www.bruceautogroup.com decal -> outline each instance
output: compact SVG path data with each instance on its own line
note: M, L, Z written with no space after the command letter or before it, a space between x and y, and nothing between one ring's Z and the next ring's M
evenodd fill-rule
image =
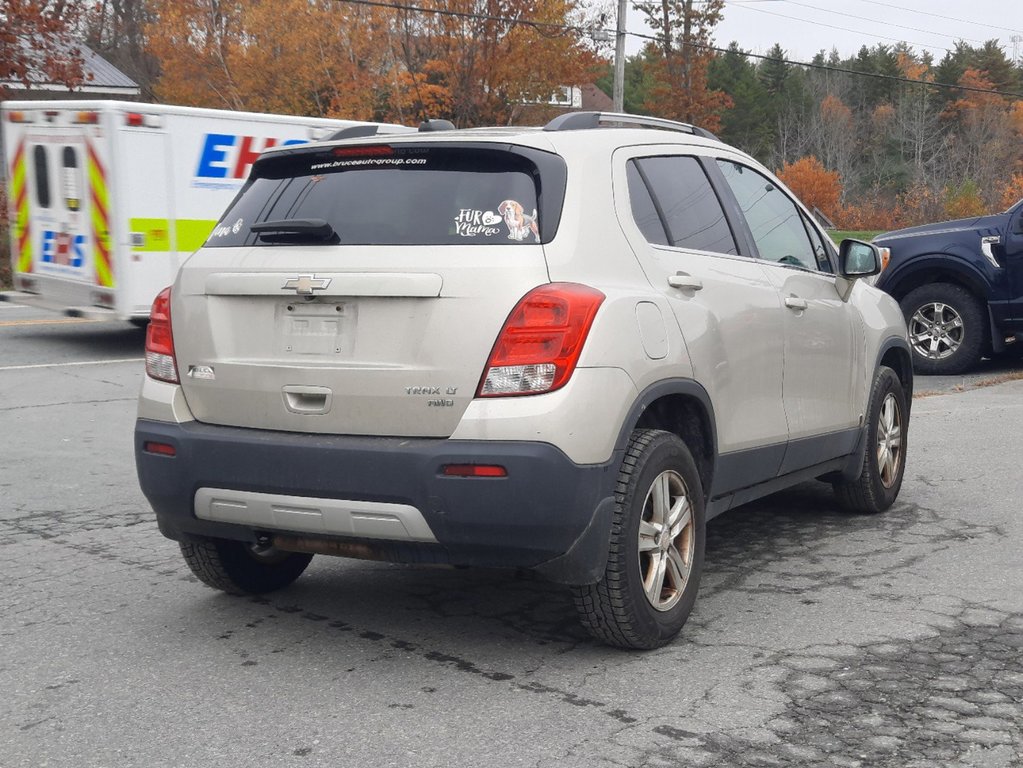
M371 157L369 158L348 158L319 163L314 163L309 166L311 171L334 169L344 167L371 166L390 166L413 165L422 166L427 164L426 158L416 157L407 158L399 157Z

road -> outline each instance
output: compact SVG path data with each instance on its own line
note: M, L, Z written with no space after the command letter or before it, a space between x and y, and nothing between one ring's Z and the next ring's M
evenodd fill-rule
M577 625L565 591L524 574L399 566L319 557L296 585L266 598L231 598L206 589L187 572L174 543L161 538L136 484L131 446L135 396L141 380L142 332L129 326L54 322L54 316L0 305L0 766L145 766L547 766L561 768L619 766L1018 766L1023 764L1023 529L1017 435L1023 434L1023 381L988 382L1023 370L1005 365L948 381L918 379L906 479L898 505L879 517L840 514L825 486L812 483L730 512L709 524L705 574L697 606L680 639L658 652L628 653L596 645Z

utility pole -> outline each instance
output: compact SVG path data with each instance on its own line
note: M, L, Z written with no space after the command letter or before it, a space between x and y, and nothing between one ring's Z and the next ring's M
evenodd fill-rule
M626 24L626 17L628 0L619 0L618 7L614 69L613 94L614 110L619 113L624 112L624 79Z

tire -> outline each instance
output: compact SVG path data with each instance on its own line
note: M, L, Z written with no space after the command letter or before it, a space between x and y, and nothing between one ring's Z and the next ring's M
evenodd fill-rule
M182 554L192 573L201 581L212 588L235 595L261 594L283 588L295 581L304 571L312 559L312 554L284 552L271 547L259 548L255 545L237 541L208 538L179 542Z
M913 353L913 368L921 374L950 375L962 373L978 364L987 345L987 317L981 302L971 293L960 286L948 283L932 283L918 287L906 295L900 303L906 321Z
M858 478L851 482L837 482L832 484L839 503L848 511L873 514L887 510L894 502L900 490L904 474L908 432L908 412L905 394L899 378L891 368L883 366L878 371L872 390L868 412L867 447Z
M596 638L612 646L630 649L654 649L676 638L691 611L697 595L704 557L705 537L705 506L702 485L693 459L685 443L673 433L656 430L635 430L632 434L617 480L607 564L599 583L573 588L576 607L583 625ZM673 525L664 528L664 520L673 521Z

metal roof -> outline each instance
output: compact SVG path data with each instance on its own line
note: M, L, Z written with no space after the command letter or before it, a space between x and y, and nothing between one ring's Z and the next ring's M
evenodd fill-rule
M82 58L84 79L80 86L70 89L75 92L90 92L138 95L141 91L139 84L83 43L77 42L64 48L72 56L72 50L76 49ZM30 65L26 78L28 82L27 90L68 91L67 85L52 82L39 67ZM27 89L21 80L8 80L3 83L10 90ZM32 54L31 42L23 39L20 44Z

